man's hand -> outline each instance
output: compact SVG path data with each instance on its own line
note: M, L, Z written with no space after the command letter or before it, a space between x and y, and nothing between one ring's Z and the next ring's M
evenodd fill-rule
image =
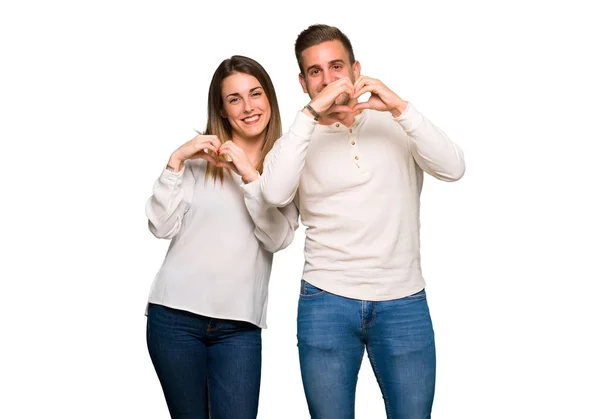
M321 115L326 115L337 112L351 112L354 110L347 105L354 92L354 86L348 77L344 77L328 84L318 95L314 97L310 103L310 105L315 111Z
M370 93L370 97L368 101L356 104L352 110L371 109L381 111L390 111L395 118L406 110L408 103L402 99L379 80L364 76L360 76L354 84L354 91L352 98L356 99L366 93Z

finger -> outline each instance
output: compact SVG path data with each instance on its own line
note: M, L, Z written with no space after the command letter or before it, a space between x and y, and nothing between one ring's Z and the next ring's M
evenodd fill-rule
M230 140L226 142L219 148L219 149L221 153L226 150L232 154L232 155L236 155L236 156L244 152L243 151L237 144Z
M366 109L372 109L371 104L368 102L361 102L363 103L358 103L352 108L354 112L355 111Z
M340 91L348 93L352 93L354 90L354 86L352 82L351 82L349 78L343 78L345 79L341 79L342 83L340 83L337 90Z
M231 151L230 146L226 143L222 145L221 145L218 150L218 154L221 155L225 154L227 151L227 153Z
M194 138L195 143L208 143L212 145L213 147L217 148L221 145L220 141L218 137L213 135L199 135Z
M366 85L359 89L359 90L354 92L354 97L357 98L361 96L366 93L377 93L375 90L375 86L371 85Z
M218 149L222 144L219 138L220 137L214 136L216 135L211 135L210 137L209 135L210 142Z
M346 94L348 97L352 97L354 90L351 83L349 82L347 83L341 84L331 91L331 94L329 99L330 107L335 105L336 100L342 95Z
M209 142L205 142L199 145L204 148L201 149L209 149L215 152L215 153L218 152L218 146L215 146L213 143Z
M360 76L355 82L353 87L355 91L360 89L367 84L366 79L364 76Z
M197 157L193 157L195 158L201 158L205 160L213 165L218 166L218 161L211 155L207 153L203 152L201 152L197 153Z
M234 161L234 159L231 151L229 150L220 150L219 153L220 156L224 157L230 162Z
M328 113L346 113L353 112L354 110L354 108L344 105L333 105L335 106L330 107L328 111Z
M348 77L344 77L333 82L328 85L320 94L321 95L326 96L330 98L333 97L337 97L340 93L345 92L352 91L353 87L352 83Z
M210 149L216 152L217 151L217 147L215 147L214 143L204 136L200 136L193 140L193 144L192 144L195 151L207 149Z
M379 85L381 84L378 80L367 77L361 76L354 84L355 91L359 90L365 87L366 86L370 86L374 88Z
M229 146L229 150L230 149L233 151L239 151L241 150L239 146L232 141L230 141L228 142Z
M335 86L349 83L351 86L352 82L349 80L351 79L348 76L342 77L328 84Z
M363 82L366 84L372 84L377 81L377 80L371 77L365 75L361 75L360 77L355 80L355 84L359 81Z
M231 145L234 143L230 140L229 140L225 142L221 144L220 143L219 150L227 150L231 148Z
M197 135L189 142L200 142L198 141L205 142L209 142L213 144L214 145L220 145L220 142L218 137L214 135L205 135L203 134L199 131L195 129L193 130L199 135Z
M201 142L195 141L190 144L186 144L179 149L179 153L186 159L191 158L197 158L197 154L206 150L211 150L216 153L216 150L213 145L207 142Z

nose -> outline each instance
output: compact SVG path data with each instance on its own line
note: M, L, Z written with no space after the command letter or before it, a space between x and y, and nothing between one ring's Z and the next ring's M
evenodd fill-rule
M244 112L248 114L249 113L253 111L254 107L250 100L245 100L244 103Z
M330 83L336 80L335 79L333 72L332 72L325 70L323 72L323 77L322 81L323 87L325 87Z

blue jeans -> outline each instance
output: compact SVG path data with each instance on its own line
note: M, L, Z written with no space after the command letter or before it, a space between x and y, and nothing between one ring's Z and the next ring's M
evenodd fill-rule
M147 326L147 342L149 353L163 390L171 417L178 419L256 419L258 408L261 370L261 329L252 324L245 322L210 318L150 303L148 311Z
M358 375L365 348L383 397L388 419L430 419L434 395L436 366L434 333L424 290L404 298L387 301L362 301L338 296L322 290L302 280L297 319L298 345L302 379L311 419L354 419L355 394Z

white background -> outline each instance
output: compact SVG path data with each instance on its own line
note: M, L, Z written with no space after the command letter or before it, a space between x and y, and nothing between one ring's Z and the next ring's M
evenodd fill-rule
M2 164L2 198L0 418L167 418L166 406L146 349L144 307L152 279L160 265L169 242L155 239L147 230L144 206L155 180L171 152L194 135L192 128L204 129L208 83L218 63L234 54L248 55L261 62L273 78L280 102L285 130L308 99L299 86L293 44L298 33L314 22L338 25L350 38L364 74L380 79L414 105L464 149L468 171L460 182L448 184L427 177L422 196L422 256L438 351L438 378L434 408L434 418L600 418L598 319L600 207L598 203L599 24L589 1L445 1L344 2L304 1L269 5L262 2L140 1L4 1L0 7L0 137ZM291 246L275 256L270 290L269 327L263 334L263 375L259 418L308 418L297 360L295 314L303 257L303 231L300 227ZM356 418L385 418L383 402L366 358L358 380Z

